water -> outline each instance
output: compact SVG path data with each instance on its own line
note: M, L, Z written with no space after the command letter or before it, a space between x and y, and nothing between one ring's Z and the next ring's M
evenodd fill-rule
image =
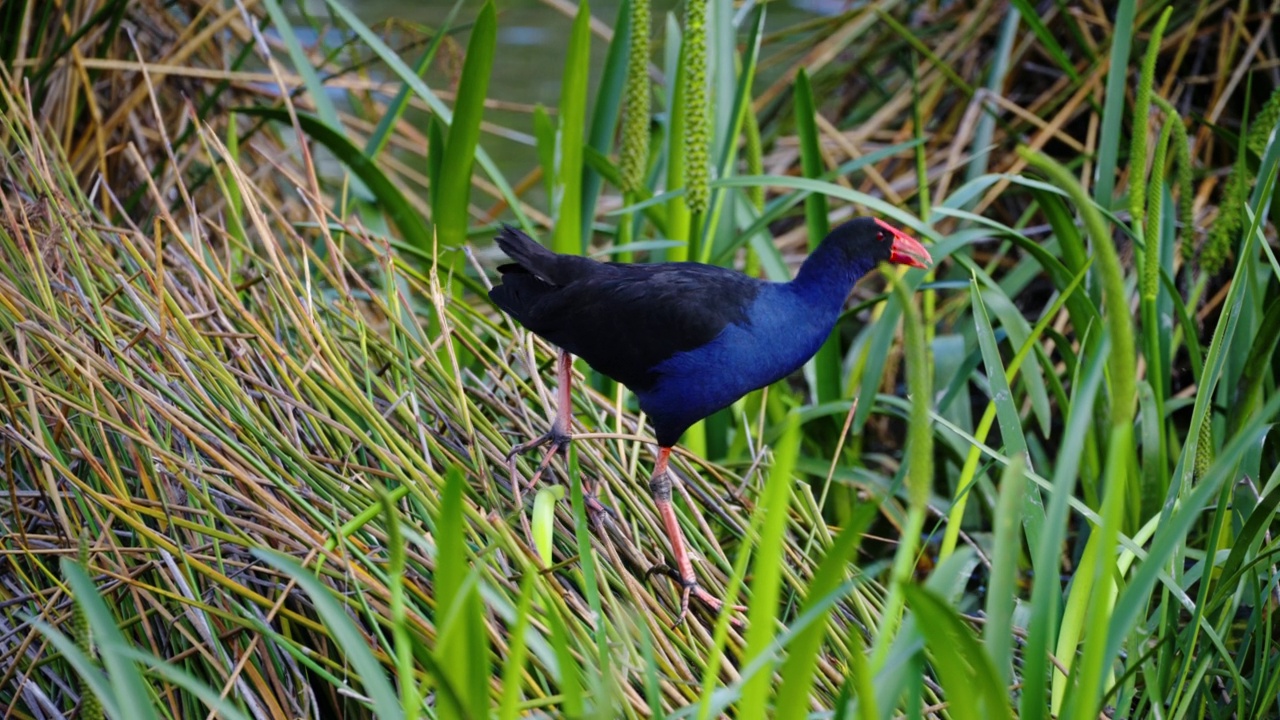
M500 0L496 5L498 12L498 47L487 97L516 109L489 108L485 115L486 122L500 126L507 132L482 134L481 142L511 182L515 182L538 165L533 142L533 120L529 109L538 103L553 109L558 105L567 44L574 18L540 0ZM455 4L454 0L351 0L353 8L367 24L376 24L392 17L433 28L441 27ZM769 3L767 25L774 30L814 17L813 11L831 11L846 7L853 0L796 0L804 9L781 2ZM661 66L663 56L661 41L667 14L675 11L682 20L683 4L674 0L656 0L652 3L653 23L653 62ZM592 32L590 80L592 104L609 43ZM620 0L597 0L590 5L594 18L612 30L619 10ZM456 79L441 71L442 61L438 58L426 80L435 89L451 89ZM464 0L454 25L470 24L481 7L481 0ZM453 35L461 52L469 37L464 30ZM421 50L415 49L403 58L412 65ZM536 187L528 198L544 207ZM453 73L461 67L454 63Z

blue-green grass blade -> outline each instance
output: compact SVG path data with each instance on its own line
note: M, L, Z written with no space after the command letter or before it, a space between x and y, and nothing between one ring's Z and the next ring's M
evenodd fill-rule
M601 155L608 156L612 147L616 128L621 110L631 38L629 2L646 0L622 0L618 8L618 13L612 39L608 47L592 111L587 147ZM582 170L583 174L581 194L581 236L584 240L584 253L590 241L597 201L604 179L592 163L585 163Z
M330 126L345 132L335 105L318 73L312 64L306 50L294 31L294 25L277 0L265 0L264 4L272 23L285 46L295 70L302 79L310 98L316 109L316 115Z
M1119 0L1116 11L1111 40L1111 46L1096 169L1096 183L1093 194L1094 202L1105 208L1111 208L1119 150L1126 120L1126 93L1130 74L1129 58L1135 28L1134 23L1137 5L1136 0Z

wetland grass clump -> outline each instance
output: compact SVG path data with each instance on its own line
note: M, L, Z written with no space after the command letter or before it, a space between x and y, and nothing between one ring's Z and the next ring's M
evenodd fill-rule
M597 88L570 66L563 103L548 114L506 102L499 85L501 6L462 7L441 27L367 26L336 0L313 16L273 2L243 8L198 0L149 5L114 0L16 1L0 16L0 440L7 484L0 494L0 703L19 717L898 717L1267 717L1276 714L1280 659L1274 624L1279 463L1268 429L1280 408L1274 353L1280 334L1276 246L1280 93L1266 13L1235 14L1219 5L1119 2L1113 15L1032 11L1028 2L950 3L923 11L875 1L775 30L767 7L691 2L705 36L705 69L684 62L682 14L653 18L653 53L645 0L625 2ZM550 350L484 301L485 274L497 260L478 239L505 220L576 252L734 263L783 280L824 221L877 213L932 244L935 274L864 285L814 366L708 421L695 451L678 456L677 508L709 589L747 604L748 628L701 615L672 628L673 591L645 573L665 556L662 527L645 487L648 433L624 391L604 382L576 383L575 418L584 437L551 470L564 493L521 487L531 460L503 458L515 440L540 435L554 406ZM486 148L495 132L518 137L533 127L537 162L523 177L505 177ZM563 18L566 57L586 58L601 36L585 3ZM705 194L683 175L705 134ZM705 90L707 128L685 115L692 83ZM584 507L591 492L618 514L591 528ZM495 124L494 109L527 111L528 126ZM1197 57L1216 57L1221 75L1195 70Z

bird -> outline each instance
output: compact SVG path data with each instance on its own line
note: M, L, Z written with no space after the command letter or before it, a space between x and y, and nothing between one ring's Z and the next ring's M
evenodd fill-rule
M581 357L590 367L630 389L652 425L658 450L649 488L670 543L674 566L663 566L681 588L678 624L687 614L691 596L717 612L724 603L699 585L671 500L673 476L668 463L673 448L689 427L751 392L788 376L809 361L832 331L855 283L881 261L925 269L933 260L920 242L880 219L860 216L835 227L806 259L791 282L769 282L732 269L694 262L620 263L552 252L515 227L503 225L495 241L511 262L497 267L501 280L487 293L494 304L531 332L559 348L557 411L549 430L540 437L514 446L507 457L550 444L531 484L570 440L572 356Z

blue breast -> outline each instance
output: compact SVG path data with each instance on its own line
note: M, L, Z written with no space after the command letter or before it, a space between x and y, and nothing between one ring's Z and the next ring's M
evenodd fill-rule
M791 285L771 284L762 288L747 313L747 322L730 324L711 342L698 348L673 355L654 368L658 379L650 389L637 394L641 408L651 417L660 445L669 446L692 424L729 405L750 391L766 386L794 372L815 354L834 326L843 300L815 303L812 298L803 298Z

